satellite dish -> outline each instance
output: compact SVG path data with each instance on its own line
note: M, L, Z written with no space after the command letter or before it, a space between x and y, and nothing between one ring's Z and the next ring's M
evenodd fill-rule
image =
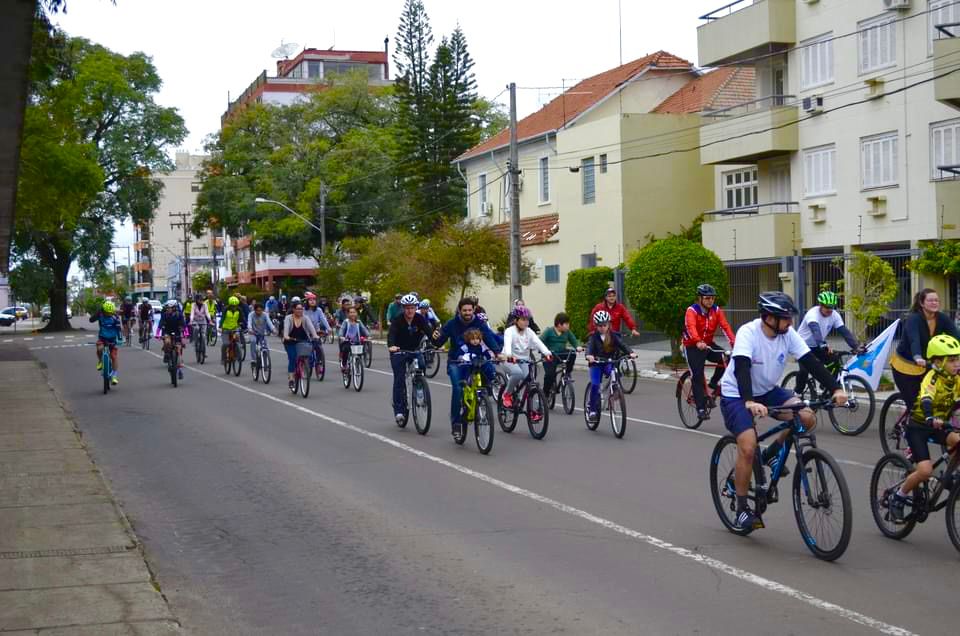
M276 59L286 59L299 48L299 44L291 42L289 43L284 43L281 40L281 45L272 51L271 56Z

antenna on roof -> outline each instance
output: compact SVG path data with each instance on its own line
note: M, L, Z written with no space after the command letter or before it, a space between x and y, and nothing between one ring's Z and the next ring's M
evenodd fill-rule
M298 44L293 42L285 43L281 40L281 45L272 51L271 56L276 59L286 59L299 48Z

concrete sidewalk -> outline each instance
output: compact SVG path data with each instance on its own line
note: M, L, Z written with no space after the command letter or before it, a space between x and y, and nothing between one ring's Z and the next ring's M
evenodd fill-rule
M150 636L181 633L179 625L148 571L137 540L49 384L44 371L25 348L19 345L0 350L0 511L0 632L16 634L97 635L137 634Z

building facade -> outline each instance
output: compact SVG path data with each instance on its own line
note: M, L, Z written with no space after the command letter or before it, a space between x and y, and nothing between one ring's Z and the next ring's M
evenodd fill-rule
M758 0L740 2L704 16L698 31L699 63L703 66L747 64L755 70L756 96L732 107L706 112L700 138L702 164L715 167L714 200L703 227L703 243L727 262L734 294L731 304L745 311L759 289L783 285L808 307L821 286L845 277L842 261L856 248L874 251L889 261L897 273L901 289L890 317L907 307L912 292L925 283L905 267L924 241L960 237L960 202L953 167L960 162L960 79L952 72L958 69L960 6L948 0L896 2L841 0Z

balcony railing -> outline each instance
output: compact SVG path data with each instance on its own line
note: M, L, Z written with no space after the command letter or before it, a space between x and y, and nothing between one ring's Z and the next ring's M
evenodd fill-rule
M738 117L752 113L768 111L775 108L796 106L798 103L797 97L793 95L773 95L757 99L720 109L712 110L706 110L702 113L704 117L718 119Z
M734 1L699 17L700 20L709 21L720 19L738 11L753 5L753 0L734 0Z
M750 205L731 208L723 208L710 211L704 213L705 217L714 218L727 216L750 215L777 214L795 213L799 213L799 202L793 201L786 201L782 202L774 202Z

